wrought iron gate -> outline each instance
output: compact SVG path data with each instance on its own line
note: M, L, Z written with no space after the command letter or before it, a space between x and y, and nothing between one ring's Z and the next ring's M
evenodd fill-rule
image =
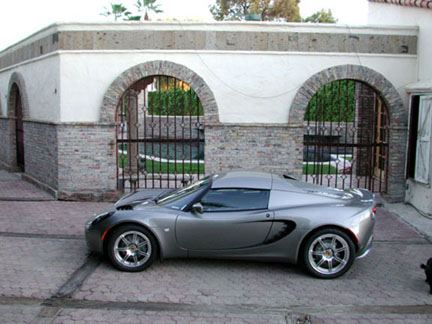
M172 77L159 75L145 78L138 81L124 93L118 105L117 112L117 143L118 189L127 191L139 188L177 188L202 177L204 173L204 139L203 108L197 95L185 82Z
M303 162L303 179L309 182L343 189L348 188L365 188L377 192L387 192L387 186L389 123L389 118L386 105L380 98L376 91L366 84L355 80L341 80L330 83L319 90L310 101L305 113L305 124Z

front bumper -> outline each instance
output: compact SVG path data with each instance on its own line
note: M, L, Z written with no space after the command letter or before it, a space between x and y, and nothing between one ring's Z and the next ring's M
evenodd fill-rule
M85 237L87 248L91 251L102 253L104 252L103 245L102 234L97 230L93 228L87 228L87 226L86 225L85 233Z
M360 259L366 257L368 255L372 248L373 242L373 235L371 235L367 243L363 249L357 253L356 259Z

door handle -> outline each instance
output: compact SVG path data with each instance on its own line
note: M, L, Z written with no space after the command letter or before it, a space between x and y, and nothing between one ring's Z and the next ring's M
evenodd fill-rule
M268 212L266 215L267 219L268 218L271 216Z

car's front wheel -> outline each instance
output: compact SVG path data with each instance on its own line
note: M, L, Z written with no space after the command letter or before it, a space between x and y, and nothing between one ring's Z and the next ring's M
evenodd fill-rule
M355 248L353 243L349 236L340 230L328 228L318 231L308 238L303 251L303 261L306 269L315 277L327 279L335 278L340 276L347 272L354 262L355 254Z
M153 262L157 253L157 246L156 241L153 236L148 230L136 225L126 225L120 227L113 232L108 241L108 256L115 267L123 271L134 272L141 271L149 267Z

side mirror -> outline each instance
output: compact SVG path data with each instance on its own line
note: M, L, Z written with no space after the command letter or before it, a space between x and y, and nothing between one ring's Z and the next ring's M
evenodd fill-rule
M192 212L203 213L204 211L204 209L201 203L198 202L198 203L193 204L191 210Z

